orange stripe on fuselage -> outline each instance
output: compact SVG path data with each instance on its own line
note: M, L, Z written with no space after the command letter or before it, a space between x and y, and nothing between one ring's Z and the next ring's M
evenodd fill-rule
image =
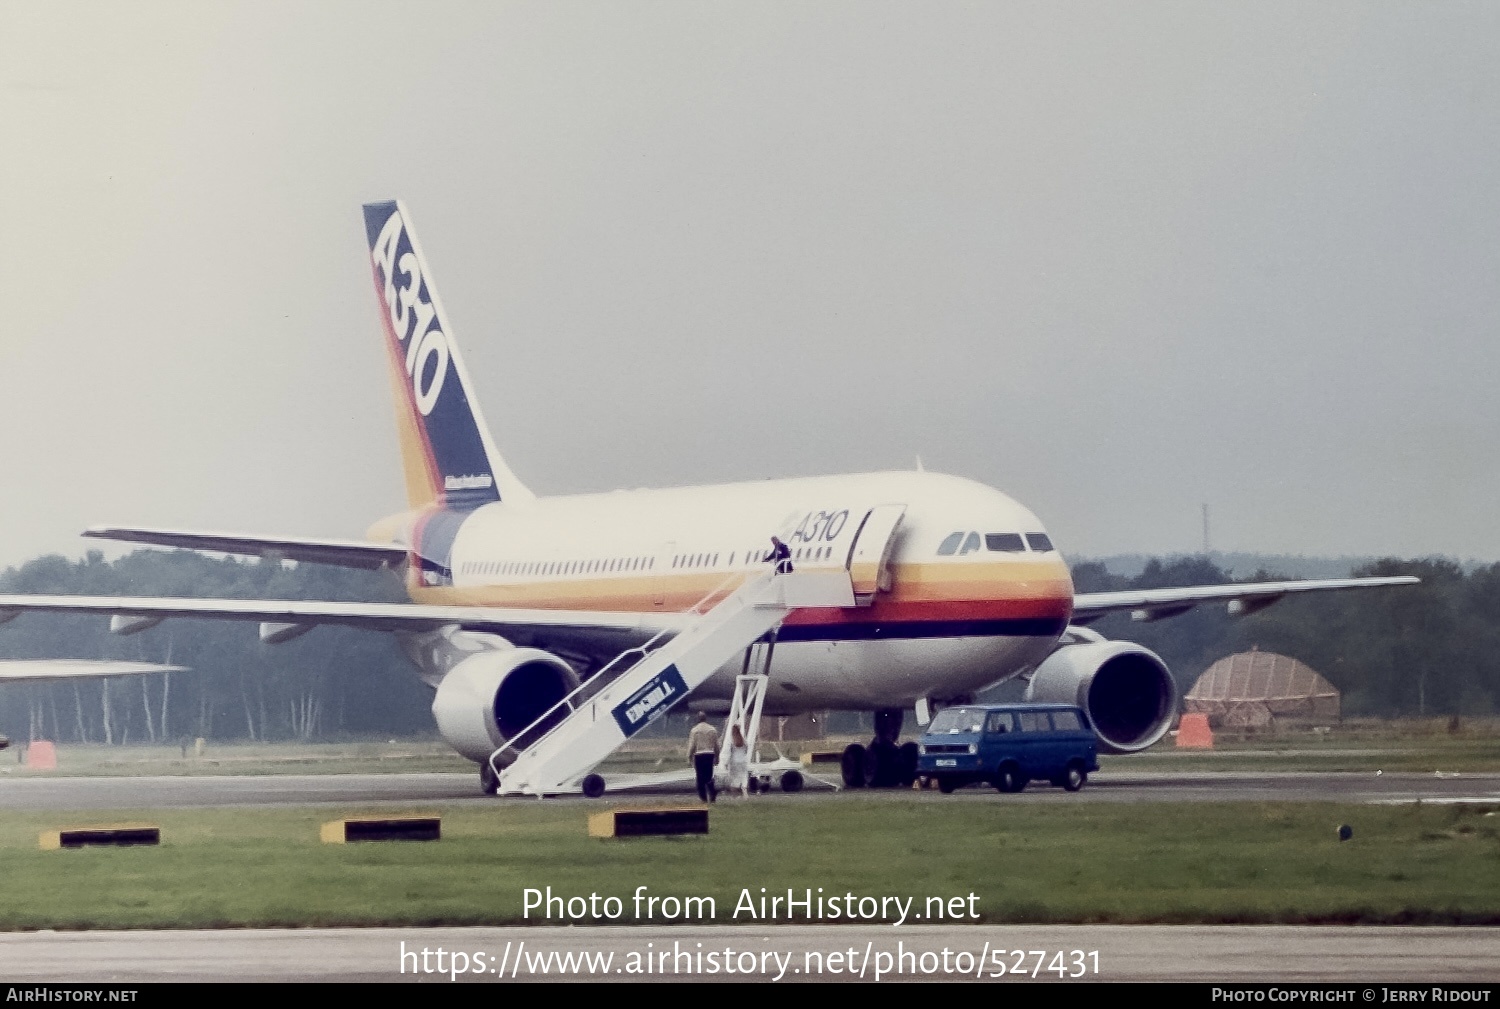
M1059 562L1026 561L1006 563L945 562L891 564L891 590L879 594L872 606L847 609L809 609L792 612L786 622L788 626L856 624L917 621L961 621L1027 619L1067 619L1071 615L1073 587L1065 565ZM761 569L739 573L721 571L651 575L596 576L465 587L411 587L413 601L434 604L630 612L682 612L696 605L712 592L721 599ZM820 570L809 564L803 570Z

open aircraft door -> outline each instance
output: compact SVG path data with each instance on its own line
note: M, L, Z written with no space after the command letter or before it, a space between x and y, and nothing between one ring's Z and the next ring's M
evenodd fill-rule
M856 599L867 603L879 590L889 588L890 581L887 566L895 541L897 531L906 509L905 504L883 504L870 509L863 518L850 551L847 565Z

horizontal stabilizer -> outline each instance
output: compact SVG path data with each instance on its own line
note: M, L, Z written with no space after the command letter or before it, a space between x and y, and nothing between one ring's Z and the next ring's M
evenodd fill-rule
M181 530L104 526L91 526L82 534L87 537L168 547L251 556L274 557L301 562L319 563L371 570L399 566L407 560L406 547L353 540L325 540L297 537L278 537Z
M0 682L19 682L87 678L185 671L186 667L139 662L103 660L49 659L45 660L0 660Z

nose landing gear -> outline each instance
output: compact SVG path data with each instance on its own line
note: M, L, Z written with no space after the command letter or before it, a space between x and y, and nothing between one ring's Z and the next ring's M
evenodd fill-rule
M898 709L878 709L874 717L875 735L868 747L855 743L846 747L841 760L841 768L844 785L849 788L871 788L910 787L916 779L918 748L915 742L898 743L905 711Z

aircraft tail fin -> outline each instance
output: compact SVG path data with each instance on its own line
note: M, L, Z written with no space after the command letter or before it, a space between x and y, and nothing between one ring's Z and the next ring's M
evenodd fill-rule
M482 415L404 204L397 201L366 204L363 209L396 404L398 432L409 505L414 509L436 504L455 509L469 509L492 502L530 499L533 495L510 471L496 449Z

